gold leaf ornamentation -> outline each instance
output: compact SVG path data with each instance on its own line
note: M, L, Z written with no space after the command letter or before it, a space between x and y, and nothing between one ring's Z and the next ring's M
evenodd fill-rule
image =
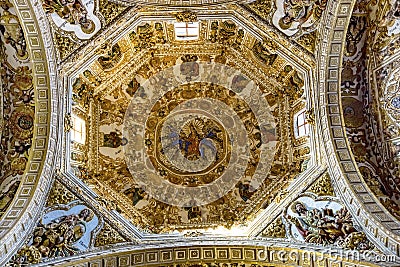
M286 230L282 220L280 216L279 216L270 224L267 227L262 233L262 236L269 237L281 238L285 238L286 236Z
M328 174L329 173L326 173L320 177L317 181L313 183L309 189L309 191L310 191L318 195L319 196L335 196L335 195L331 182L330 178Z
M121 243L126 241L120 234L107 223L105 223L103 227L99 233L97 235L95 241L95 247L103 246L108 245L114 244Z

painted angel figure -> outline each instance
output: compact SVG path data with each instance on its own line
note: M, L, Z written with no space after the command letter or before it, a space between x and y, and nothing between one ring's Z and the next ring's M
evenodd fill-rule
M299 29L302 30L310 28L310 29L314 29L313 26L317 20L321 17L322 13L326 6L326 0L284 0L284 16L279 19L278 23L280 28L284 30L292 30L294 31ZM291 29L295 23L298 25L293 29Z
M294 202L291 209L299 215L295 217L287 216L288 220L293 223L305 240L306 242L322 244L334 244L339 238L344 239L349 234L356 231L352 225L351 220L349 221L348 213L343 210L339 210L336 214L330 209L326 209L320 210L315 208L308 210L302 202Z
M43 4L44 10L48 13L56 13L60 17L65 20L69 23L73 25L80 25L84 33L92 33L95 28L93 21L89 20L87 17L88 12L85 7L83 3L79 0L45 0Z

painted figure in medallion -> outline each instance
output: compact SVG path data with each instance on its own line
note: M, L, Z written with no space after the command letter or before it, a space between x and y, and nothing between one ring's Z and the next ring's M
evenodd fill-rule
M106 52L103 56L99 57L98 61L104 70L108 70L114 67L119 63L123 56L120 46L117 43L110 48L105 51Z
M113 131L107 134L103 133L99 133L103 135L103 143L101 146L113 148L117 148L121 146L126 145L128 141L127 140L126 138L122 137L122 134L118 131Z
M255 190L252 187L248 182L242 182L240 181L236 186L238 189L239 194L242 200L246 202L249 200L254 193Z

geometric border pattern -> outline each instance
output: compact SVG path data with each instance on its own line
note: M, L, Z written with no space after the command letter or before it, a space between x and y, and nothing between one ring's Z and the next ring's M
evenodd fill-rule
M10 206L6 212L2 217L0 223L0 238L1 242L0 253L0 267L5 265L3 261L9 257L22 243L29 232L31 232L39 216L46 197L46 193L50 187L54 167L57 133L57 121L54 120L57 114L57 102L56 69L55 62L50 59L55 59L50 36L49 28L45 25L44 14L35 15L31 5L35 6L39 10L40 3L36 1L19 0L17 1L12 1L23 29L32 65L33 79L34 83L36 112L35 117L33 137L33 142L25 172L23 176L18 190ZM36 17L42 17L41 21L37 22ZM48 43L44 46L43 39ZM52 88L53 92L49 89Z
M201 242L194 242L191 244L182 244L176 243L172 245L159 244L159 247L134 247L129 245L122 247L113 247L113 252L100 252L88 253L71 258L65 258L51 262L52 266L63 267L71 266L80 267L109 267L150 266L175 266L172 264L183 264L232 263L245 264L258 264L262 266L268 265L279 266L298 266L309 267L313 266L330 267L351 267L379 266L366 262L352 260L350 255L346 256L328 252L327 250L320 247L316 247L311 250L299 247L295 247L289 243L283 244L270 244L268 246L256 245L248 245L246 241L243 241L244 245L240 245L241 241L236 240L224 245L208 242L208 244L198 244ZM35 266L45 266L49 263L44 262ZM380 262L380 266L390 266Z

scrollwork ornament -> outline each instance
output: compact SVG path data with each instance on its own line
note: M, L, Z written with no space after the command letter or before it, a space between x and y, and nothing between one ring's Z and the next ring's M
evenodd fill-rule
M290 231L293 238L297 240L326 246L333 245L347 249L367 250L371 250L375 247L368 239L364 233L357 230L350 213L347 208L330 198L322 198L314 199L314 197L302 196L292 203L285 212L284 218L290 225Z
M281 190L283 191L279 191L276 196L274 200L275 200L275 202L279 204L288 194L288 191L286 190Z
M66 114L64 120L64 132L66 132L66 133L71 131L73 124L72 126L71 114Z
M59 182L56 180L54 183L49 195L47 202L47 206L50 207L55 205L66 204L70 203L71 202L76 199L77 199L68 189Z
M314 108L311 108L306 111L306 116L307 122L311 125L315 125L315 115Z
M114 244L125 242L127 241L114 229L107 223L105 223L103 227L96 237L94 246L97 247Z
M282 220L281 216L279 216L269 225L267 227L262 233L262 236L268 237L281 238L285 238L286 236L286 231L285 226Z
M197 14L195 12L188 10L185 11L177 13L174 15L178 23L179 22L194 22L198 21Z

